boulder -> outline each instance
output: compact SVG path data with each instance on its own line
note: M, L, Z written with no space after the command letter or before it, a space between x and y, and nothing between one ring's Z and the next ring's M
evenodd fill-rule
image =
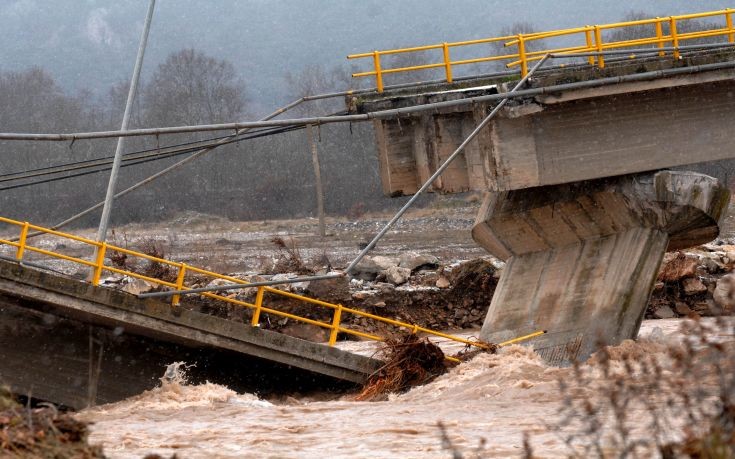
M445 288L449 288L450 284L449 280L444 276L440 276L436 281L435 286L436 284L436 287L444 289Z
M400 285L406 282L410 277L411 273L411 269L396 266L392 266L382 272L388 282L394 285Z
M662 319L676 318L676 315L669 306L663 305L656 309L653 314L655 318Z
M713 295L713 299L717 306L722 309L722 312L729 313L735 311L735 272L724 276L718 280Z
M384 294L390 293L395 291L395 285L387 282L376 282L373 286L379 293Z
M694 312L698 314L703 316L707 316L718 315L721 310L713 299L707 299L700 302L695 303L692 308Z
M416 253L417 252L407 252L400 255L399 260L399 267L408 269L413 272L421 268L427 268L436 269L439 265L439 260L436 256Z
M158 284L150 282L146 280L140 279L135 279L135 280L125 285L122 289L122 291L135 295L148 292L158 287Z
M395 257L377 256L366 256L356 265L352 272L353 277L364 280L371 281L375 280L377 276L392 267L397 267L399 263L399 259Z
M658 280L664 282L675 282L688 277L694 277L696 274L696 270L699 263L697 258L693 256L689 256L680 252L673 254L666 254L663 264L658 276Z
M439 276L436 272L427 272L420 277L420 283L425 286L435 286Z
M391 267L397 267L399 264L399 259L394 257L380 256L365 256L355 267L355 272L375 273L376 274L386 270Z
M690 277L688 278L684 278L681 283L685 295L688 296L694 295L706 292L707 288L698 277Z
M708 273L713 274L717 273L725 269L725 267L722 263L719 257L711 256L703 256L700 261L701 266L705 269ZM710 255L715 255L714 253Z
M356 292L352 293L351 298L355 300L363 300L373 295L371 292L361 291Z
M349 301L352 297L350 290L351 282L347 276L311 282L306 289L306 293L316 298L335 303L339 303ZM362 281L355 280L354 288L362 288Z
M676 301L675 304L675 308L674 308L676 313L682 316L688 316L692 311L690 307L685 303L680 301Z

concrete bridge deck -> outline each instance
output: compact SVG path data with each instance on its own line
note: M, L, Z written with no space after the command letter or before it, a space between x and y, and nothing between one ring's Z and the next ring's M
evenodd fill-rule
M540 71L520 93L531 93L512 100L433 184L429 191L448 193L471 191L500 191L566 183L732 158L730 137L735 127L735 119L731 115L735 106L735 50L691 51L679 60L652 58L610 63L603 69L586 66ZM499 100L481 100L485 97L505 93L511 88L506 78L482 78L458 83L435 84L407 89L388 90L379 94L351 96L347 105L354 114L437 103L461 103L388 119L374 120L374 125L383 192L392 196L413 194L461 143Z
M92 404L116 401L155 387L168 364L179 361L197 365L189 370L193 378L226 384L234 389L253 389L254 385L276 388L280 385L294 388L311 386L332 378L360 384L381 363L374 359L266 330L177 307L151 299L141 300L133 295L21 265L16 262L0 260L0 380L15 392L77 408Z

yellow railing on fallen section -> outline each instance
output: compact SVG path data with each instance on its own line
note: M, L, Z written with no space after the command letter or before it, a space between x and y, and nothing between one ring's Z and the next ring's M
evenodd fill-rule
M606 24L543 32L520 34L489 38L379 51L348 55L347 59L372 58L373 70L352 74L353 77L375 76L377 92L383 92L384 88L383 76L389 74L440 68L444 69L446 81L451 83L453 79L453 68L457 66L497 61L507 61L506 68L520 66L521 77L528 73L528 63L542 58L547 53L566 54L600 52L608 50L653 45L659 48L670 47L677 48L688 40L716 37L726 37L728 42L735 43L735 33L732 16L735 10L727 8L723 10ZM420 52L441 49L441 58L439 62L396 68L384 68L381 62L381 56ZM452 61L450 56L452 48L501 42L506 47L515 47L515 53ZM602 33L607 30L646 26L654 26L651 35L633 39L605 42ZM581 45L531 51L529 45L535 41L564 36L572 36L581 38ZM722 27L712 29L679 33L676 28L683 22L702 18L721 18L723 22ZM605 65L604 56L587 57L589 65L597 64L602 69ZM674 49L671 56L678 58L680 53L679 49ZM664 26L668 26L668 32L664 35ZM665 56L666 52L661 50L659 56Z
M185 279L187 273L198 274L238 284L243 284L243 288L247 288L247 282L237 278L216 273L185 264L164 259L105 243L6 218L0 217L0 222L20 227L20 236L17 242L0 239L0 245L5 244L16 248L15 259L23 260L25 252L32 252L80 264L92 268L92 284L99 285L103 271L120 274L180 290L186 290ZM334 345L340 332L372 340L383 341L383 337L347 328L342 325L343 314L351 314L411 331L413 333L419 332L443 338L484 349L488 349L489 345L485 343L469 340L416 325L379 316L358 310L265 286L258 286L255 298L255 304L209 292L196 293L201 296L252 309L251 326L259 326L261 313L267 313L306 323L330 330L329 347ZM116 252L173 267L178 270L177 278L175 283L143 275L127 270L105 265L105 257L108 252ZM98 249L95 262L54 252L29 245L26 237L30 230L44 233L79 242ZM331 322L324 322L281 311L264 306L264 296L266 292L334 310ZM540 335L544 332L539 332L499 344L501 346ZM173 295L172 305L177 305L181 302L179 295Z

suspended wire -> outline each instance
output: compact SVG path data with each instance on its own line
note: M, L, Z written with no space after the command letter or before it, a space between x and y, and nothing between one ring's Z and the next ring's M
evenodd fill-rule
M84 166L82 167L71 167L51 172L42 173L35 175L22 178L30 178L34 176L66 172L81 169L90 169L96 167L100 168L57 177L48 178L41 180L0 187L0 191L10 190L30 186L53 182L93 174L110 170L112 161L111 160L104 163ZM170 158L198 151L210 145L197 145L197 146L180 149L176 149L168 152L152 154L133 158L128 158L120 167L127 167ZM246 140L250 140L288 132L303 129L303 126L289 126L285 127L281 127L262 129L250 134L243 135L226 142L218 142L216 146L221 146ZM19 180L19 178L0 180L0 181ZM195 142L190 142L186 144L191 144Z
M257 137L255 136L243 137L241 136L225 142L220 141L232 137L232 135L225 135L199 140L145 149L123 154L123 162L161 155L165 158L171 153L181 151L185 152L225 145ZM114 156L71 162L53 166L49 166L4 174L0 174L0 183L77 170L96 167L112 163ZM304 126L290 126L265 128L251 129L252 133L266 133L268 136L304 128ZM326 116L337 116L345 113L341 111ZM176 147L189 146L192 148L180 150ZM0 190L10 189L18 187L5 187ZM161 150L174 149L171 151L163 151ZM153 153L148 156L144 153Z
M224 136L220 137L185 143L141 150L123 154L123 161L132 161L149 157L166 156L171 153L194 151L212 146L214 141L219 145L225 145L247 139L243 137L239 137L226 142L221 142L221 140L232 136ZM30 178L81 169L101 166L111 164L114 158L113 156L95 159L71 162L53 166L44 167L0 175L0 183L10 181ZM253 132L272 132L273 134L280 133L280 130L266 129L261 129ZM177 147L185 146L194 145L183 149Z
M97 158L77 161L53 166L49 166L22 171L0 174L0 183L6 177L24 174L32 172L38 172L68 166L85 164L102 161L113 160L115 156L108 156ZM132 155L150 152L171 148L176 148L194 144L219 140L229 137L231 135L223 135L225 136L214 137L196 141L186 142L178 144L167 145L160 147L147 149L124 153L123 156L127 156Z

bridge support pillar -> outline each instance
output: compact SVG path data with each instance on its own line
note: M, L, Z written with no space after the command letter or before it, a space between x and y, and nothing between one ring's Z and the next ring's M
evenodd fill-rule
M540 329L548 330L547 334L535 341L535 349L551 364L565 364L577 359L585 359L601 344L616 344L637 335L664 253L710 241L719 234L719 222L729 203L729 191L714 178L693 172L660 171L588 181L487 194L472 232L474 240L495 256L507 261L480 334L483 340L497 342Z

